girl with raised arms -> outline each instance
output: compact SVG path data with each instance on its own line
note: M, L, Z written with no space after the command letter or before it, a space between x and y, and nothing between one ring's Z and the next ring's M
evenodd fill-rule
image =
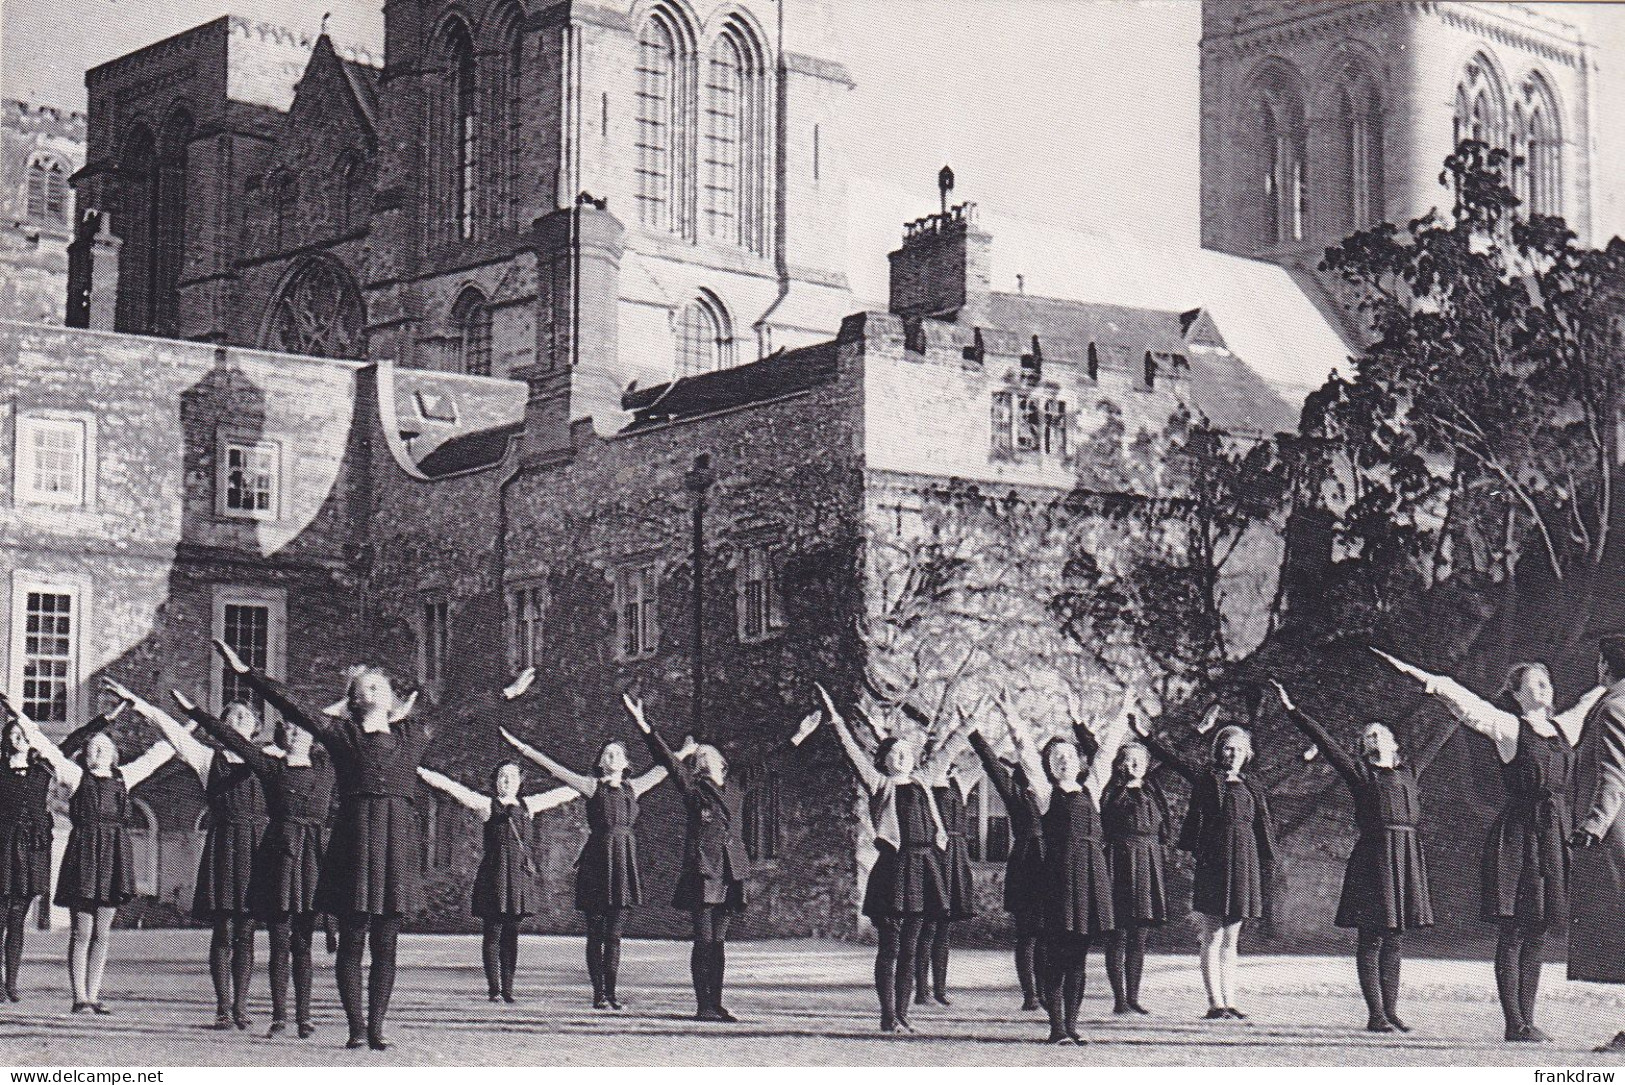
M331 756L341 799L315 897L315 908L336 918L340 925L336 978L349 1029L346 1048L384 1050L393 1045L383 1033L395 980L397 944L404 914L420 910L424 903L421 869L421 828L415 805L418 769L431 738L429 730L408 720L417 694L399 699L386 672L369 666L351 669L344 700L317 712L300 704L283 684L244 662L227 644L215 639L214 648L229 667L295 725L311 732ZM361 961L370 943L371 965L363 992Z
M130 820L130 792L175 755L174 747L160 740L135 759L120 766L118 748L106 732L123 709L123 703L114 712L99 716L66 737L61 747L50 741L27 715L8 704L30 745L53 767L56 778L74 791L68 807L71 829L58 877L54 903L71 911L72 921L69 943L69 965L74 1013L93 1012L100 1015L112 1013L101 1001L101 989L117 908L136 898Z
M50 791L57 777L51 764L32 744L20 720L0 700L0 977L5 997L14 1003L20 1001L19 982L27 916L35 899L49 896L53 822L49 806Z
M500 734L525 757L542 767L586 799L589 835L577 860L575 905L587 917L586 959L595 1009L621 1010L617 987L621 953L622 931L627 910L644 903L635 833L640 797L667 777L668 769L658 765L628 780L629 763L625 746L618 740L605 741L595 759L593 776L575 772L503 729ZM503 692L510 701L522 695L532 682L535 672L528 670Z
M1599 684L1565 712L1555 712L1552 681L1545 664L1530 662L1514 665L1494 700L1485 700L1453 679L1429 673L1378 650L1377 654L1398 671L1420 682L1427 693L1440 699L1459 722L1493 741L1501 765L1506 802L1491 826L1482 852L1482 918L1499 926L1495 971L1507 1042L1544 1042L1551 1038L1534 1024L1545 936L1554 919L1567 911L1571 801L1577 746L1587 714L1607 690Z

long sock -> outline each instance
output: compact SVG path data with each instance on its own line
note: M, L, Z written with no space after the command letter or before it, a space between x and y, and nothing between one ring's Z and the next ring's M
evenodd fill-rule
M1356 969L1360 988L1368 1013L1368 1021L1372 1023L1386 1022L1386 1013L1383 1003L1380 976L1379 960L1382 932L1378 930L1362 928L1358 932L1358 939L1356 951Z
M722 996L726 966L726 942L719 939L710 944L711 965L710 974L710 988L712 1009L722 1009Z
M1498 995L1502 1009L1506 1028L1509 1032L1522 1029L1526 1024L1521 1008L1519 960L1521 937L1513 922L1503 922L1496 947L1494 968Z
M94 912L73 911L72 916L72 925L69 942L69 958L70 980L73 990L73 1001L77 1003L88 1001L88 963L89 949L94 923Z
M1047 939L1046 954L1046 972L1045 976L1047 1008L1052 1038L1066 1035L1065 1001L1066 970L1061 963L1065 956L1057 938Z
M500 995L501 966L500 953L500 924L498 920L486 917L483 921L482 940L482 964L489 997L495 998Z
M294 918L292 923L290 952L294 987L296 1021L307 1024L311 1018L311 1000L313 973L312 955L316 918L315 914L304 914Z
M1380 947L1379 969L1384 1011L1392 1018L1396 1014L1400 983L1400 977L1403 949L1401 932L1391 931L1385 934Z
M217 1017L224 1018L230 1014L231 957L231 922L229 917L217 915L213 921L209 955L210 972L216 1003Z
M931 950L937 931L943 924L938 921L926 921L921 925L912 977L913 989L920 1001L928 999L931 986Z
M388 1011L396 974L396 950L401 921L399 916L374 916L370 923L371 957L368 985L368 1032L374 1038L380 1036Z
M255 957L255 922L251 916L243 914L233 918L232 970L233 1014L240 1019L246 1016L248 998L250 993Z
M900 923L895 997L896 1015L899 1020L907 1021L913 990L914 971L919 956L919 943L922 920L917 917L903 917Z
M882 1027L889 1027L895 1022L896 992L896 977L899 959L900 925L898 919L874 919L878 937L874 974L874 984L881 1011Z
M1120 1009L1126 1008L1128 1001L1126 977L1126 965L1128 932L1124 929L1118 929L1107 934L1106 949L1106 966L1108 978L1113 993L1115 1006Z
M24 945L26 918L31 901L26 899L8 901L4 925L4 988L8 993L16 994Z
M1124 967L1127 998L1131 1006L1138 1007L1145 957L1148 928L1142 925L1133 925L1128 929L1127 934Z
M110 950L112 925L116 917L116 907L98 907L95 912L93 935L87 960L86 991L90 1002L99 1002L103 977Z
M284 916L268 924L269 942L269 974L273 1021L286 1022L286 1005L291 959L291 946L292 932L289 917Z
M933 992L939 999L947 997L947 975L952 942L952 924L947 920L937 923L931 945L930 960Z
M1048 976L1050 949L1049 940L1041 934L1036 934L1034 938L1034 971L1036 990L1047 1000L1049 984Z
M603 970L605 995L612 1002L617 1000L618 973L621 960L621 932L623 913L617 909L605 915L605 923L603 957Z
M1039 991L1035 970L1035 951L1038 940L1036 936L1018 934L1015 943L1015 967L1025 1006L1030 1005L1036 1001Z
M1544 928L1526 933L1519 957L1519 1007L1526 1025L1533 1026L1535 1022L1535 1010L1542 974L1544 941L1546 932Z
M367 918L363 915L358 917L347 917L340 930L335 971L339 994L352 1038L361 1037L365 1028L365 1015L361 960L366 947L367 935Z
M603 999L604 992L603 951L603 916L591 914L587 918L587 932L585 946L586 964L593 992L595 1004Z
M512 998L517 967L519 919L508 919L503 922L501 937L501 993L506 997Z
M703 1012L710 1007L709 986L709 943L696 939L691 946L690 960L691 980L698 1009Z
M1069 960L1065 969L1064 991L1066 1032L1070 1035L1076 1032L1078 1015L1086 983L1086 966L1082 958L1086 958L1087 949L1083 949L1078 955L1079 960Z

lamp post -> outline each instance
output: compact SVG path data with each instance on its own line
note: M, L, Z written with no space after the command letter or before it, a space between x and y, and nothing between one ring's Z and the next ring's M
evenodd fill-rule
M707 493L715 481L709 454L701 453L694 457L692 468L684 476L684 486L693 497L692 514L692 628L691 632L692 690L691 734L699 741L706 738L704 706L704 563L705 559L704 526Z

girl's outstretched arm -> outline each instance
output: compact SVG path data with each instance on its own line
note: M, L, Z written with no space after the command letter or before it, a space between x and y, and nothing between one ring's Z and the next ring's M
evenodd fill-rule
M593 777L574 772L516 737L505 729L499 728L502 737L512 745L526 758L546 769L553 775L585 797L589 797L594 794L597 788L597 779Z
M1569 741L1570 745L1578 745L1582 735L1584 723L1597 703L1608 692L1606 687L1598 685L1582 696L1578 702L1565 711L1553 716L1553 722Z
M1351 789L1356 788L1361 781L1362 776L1354 759L1321 723L1301 711L1281 683L1271 678L1270 683L1288 717L1318 748Z
M139 697L120 683L110 678L103 678L103 685L109 692L130 704L135 712L157 728L165 740L206 786L215 752L199 741L185 728L161 709Z
M884 777L855 740L844 718L836 708L829 694L821 685L816 685L817 690L824 704L824 712L860 782L868 794L873 794L884 784Z
M281 682L245 663L234 650L218 638L211 642L218 656L253 689L287 718L318 738L325 739L334 732L333 723L320 711L312 711L295 699L291 691Z
M581 797L576 789L566 786L561 786L546 791L525 796L522 800L525 809L533 817L542 811L564 805Z
M155 743L137 758L120 766L118 770L127 788L132 789L148 778L175 755L174 747L166 741L160 741Z
M492 800L487 796L481 794L436 771L420 766L417 771L420 778L428 785L446 794L466 808L484 819L488 819L492 812Z
M8 710L16 717L31 747L37 750L54 771L57 779L71 788L77 788L83 776L83 769L77 762L65 755L59 746L46 736L28 715L10 703L4 693L0 691L0 708Z
M1043 767L1041 755L1034 745L1025 723L1016 719L1001 700L1000 707L1030 791L1041 810L1048 808L1052 795L1053 787Z
M668 777L669 773L666 767L658 765L629 780L629 785L636 796L640 797Z

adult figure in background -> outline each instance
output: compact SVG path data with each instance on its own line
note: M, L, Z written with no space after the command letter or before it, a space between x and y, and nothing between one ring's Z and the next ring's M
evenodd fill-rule
M1506 802L1489 830L1482 857L1482 919L1500 926L1494 969L1508 1042L1543 1042L1551 1039L1533 1021L1543 962L1544 939L1554 917L1566 912L1569 876L1568 836L1575 753L1585 718L1605 691L1599 685L1564 712L1556 712L1550 673L1542 662L1523 662L1512 667L1494 701L1486 700L1452 679L1427 672L1377 650L1377 654L1401 672L1421 682L1426 692L1439 698L1463 725L1493 740L1501 766Z
M1568 979L1613 984L1625 983L1625 819L1618 816L1625 805L1625 635L1604 636L1599 645L1598 678L1607 691L1588 721L1583 734L1577 790L1577 825L1571 842L1580 850L1574 858L1568 962ZM1596 1050L1625 1053L1625 1030Z

